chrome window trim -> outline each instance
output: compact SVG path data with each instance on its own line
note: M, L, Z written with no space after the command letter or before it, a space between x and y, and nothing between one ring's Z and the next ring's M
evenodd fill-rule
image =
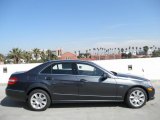
M51 65L56 64L68 63L73 64L72 62L58 62L56 63L52 63L46 66L41 70L40 70L38 74L41 75L75 75L73 73L71 74L55 74L49 73L51 74L47 73L41 73L42 71ZM73 72L73 69L72 70Z
M67 63L74 64L75 63L77 66L78 63L81 64L86 64L97 68L103 71L103 72L108 74L109 76L109 78L114 78L113 75L109 74L111 73L101 67L92 62L89 63L85 62L82 61L81 63L81 61L77 62L78 61L74 62L62 62L58 61L60 62L54 62L56 63L51 62L50 64L46 66L41 70L40 70L38 74L41 75L70 75L83 76L88 76L90 75L84 75L72 74L74 73L70 74L55 74L49 73L51 74L45 73L41 73L42 71L51 65L56 64ZM101 76L89 76L91 77L99 77ZM78 69L77 70L78 72Z

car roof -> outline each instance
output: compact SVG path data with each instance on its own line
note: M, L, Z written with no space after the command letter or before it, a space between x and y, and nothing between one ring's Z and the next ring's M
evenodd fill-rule
M77 62L90 63L94 63L90 61L80 60L50 60L45 63L58 62Z

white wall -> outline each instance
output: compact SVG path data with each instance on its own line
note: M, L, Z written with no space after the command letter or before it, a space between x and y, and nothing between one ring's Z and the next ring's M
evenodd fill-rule
M145 58L129 59L120 59L110 60L106 60L94 61L94 63L96 63L102 67L106 68L107 70L123 73L132 74L145 77L149 79L156 80L160 80L160 57L156 57L158 58ZM128 70L128 65L132 65L132 70Z
M42 64L40 63L34 63L30 64L8 64L0 65L0 83L7 83L9 78L12 73L19 71L26 71L36 66ZM3 73L3 68L7 68L7 73Z
M160 80L160 57L158 58L148 58L130 59L124 59L106 60L100 60L94 61L92 62L96 63L101 66L107 69L108 70L123 73L132 74L141 76L154 80ZM36 63L34 64L12 64L0 65L0 83L7 83L9 78L12 73L19 71L25 71L30 69L36 66L42 64L40 63ZM128 70L128 65L132 65L132 70ZM3 73L3 68L7 68L7 73Z

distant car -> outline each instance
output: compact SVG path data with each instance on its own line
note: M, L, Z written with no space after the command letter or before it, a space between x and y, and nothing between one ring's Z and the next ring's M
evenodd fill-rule
M134 108L139 108L143 106L148 101L154 99L155 90L152 85L150 81L147 79L135 76L127 75L108 71L105 69L92 62L75 60L61 60L57 61L50 61L42 64L26 72L17 73L11 74L6 91L7 96L19 100L27 102L29 106L32 110L39 111L45 110L49 107L51 103L60 103L81 102L120 102L125 101L129 107Z

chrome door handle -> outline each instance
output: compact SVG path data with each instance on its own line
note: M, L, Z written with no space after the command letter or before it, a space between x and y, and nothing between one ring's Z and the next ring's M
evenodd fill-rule
M53 80L53 78L51 77L45 77L45 80Z

